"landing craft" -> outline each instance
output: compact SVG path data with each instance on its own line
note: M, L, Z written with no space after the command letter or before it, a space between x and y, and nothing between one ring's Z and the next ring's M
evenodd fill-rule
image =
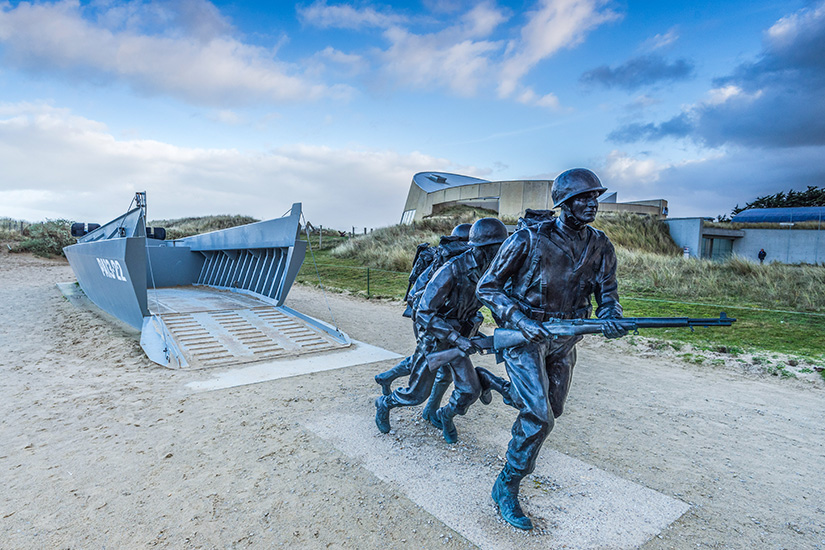
M172 368L200 368L260 361L350 346L351 342L348 336L334 327L284 306L284 302L304 259L307 243L297 239L300 229L301 204L296 202L284 217L173 240L165 240L165 229L146 227L146 193L140 192L133 201L135 207L105 225L74 224L72 231L78 242L63 249L83 293L99 308L141 331L141 346L151 361Z

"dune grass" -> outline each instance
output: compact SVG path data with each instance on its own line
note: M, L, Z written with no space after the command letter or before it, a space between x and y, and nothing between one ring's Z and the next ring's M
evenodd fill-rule
M605 232L615 246L630 250L652 253L668 256L681 255L681 249L672 239L667 225L661 219L625 212L605 213L597 215L596 221L591 225Z
M194 217L187 217L175 219L164 219L148 221L147 225L151 227L162 227L166 229L167 239L172 240L202 233L224 229L259 221L252 217L240 215L212 215L214 216Z
M817 266L754 263L738 257L722 262L666 256L617 248L618 264L618 273L623 293L641 297L664 298L677 296L679 300L693 302L731 303L741 306L825 313L825 268Z
M470 223L476 219L472 212L458 217L440 217L428 219L413 225L396 225L377 229L368 234L349 239L332 250L331 256L340 260L352 260L361 265L393 271L407 271L411 269L417 245L425 242L436 245L442 235L449 235L454 227L461 223Z

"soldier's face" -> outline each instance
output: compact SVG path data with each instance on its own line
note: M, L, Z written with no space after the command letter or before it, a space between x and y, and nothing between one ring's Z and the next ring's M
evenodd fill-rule
M569 207L569 211L572 216L583 223L590 223L595 220L598 209L598 199L599 195L598 191L592 191L574 196L566 203Z
M499 244L493 244L479 247L481 262L485 270L488 267L497 253L501 245Z

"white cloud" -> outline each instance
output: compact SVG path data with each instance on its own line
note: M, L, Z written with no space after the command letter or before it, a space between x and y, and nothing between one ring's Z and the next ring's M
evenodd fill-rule
M458 33L463 36L484 38L490 35L496 28L507 20L506 15L492 4L485 2L476 5L461 18Z
M643 42L640 47L640 50L647 52L655 51L669 46L676 42L680 37L677 29L674 27L669 30L664 34L657 34Z
M405 19L398 15L390 13L382 13L370 7L359 9L347 4L330 5L324 0L318 0L309 6L298 8L298 16L307 23L322 28L333 28L358 29L369 27L386 28L400 23Z
M798 40L799 35L809 31L818 26L825 17L825 2L820 2L819 4L810 9L804 9L780 19L766 31L766 38L773 48L780 49L793 44Z
M346 53L329 46L315 54L305 62L306 75L335 75L344 78L350 78L357 75L365 73L369 68L369 62L363 56L356 54Z
M520 92L516 98L517 102L527 105L533 105L547 108L553 110L558 110L560 107L560 103L558 97L551 93L540 96L531 88L525 88Z
M331 47L327 47L316 55L333 62L344 65L355 66L364 62L362 56L354 54L348 54L335 49Z
M216 122L232 126L241 124L244 122L243 118L237 113L231 110L220 110L212 112L208 116L208 118Z
M498 91L501 97L508 97L517 90L519 81L539 62L551 56L563 48L570 48L582 42L589 31L606 22L617 19L618 15L611 10L602 8L603 0L540 0L538 9L528 14L530 20L521 30L520 40L511 42L508 48L508 55L503 64Z
M422 88L445 87L457 95L466 96L474 95L480 86L487 82L490 76L490 55L502 48L502 43L491 41L472 39L479 33L478 20L471 16L469 21L462 21L455 26L434 34L417 35L399 27L393 27L385 32L385 36L392 44L388 50L382 53L385 71L403 85L410 85Z
M666 167L658 166L656 162L650 158L637 158L617 150L613 150L608 155L604 163L604 180L619 183L640 183L645 184L657 182L660 176L660 172Z
M390 45L376 55L384 73L395 85L430 90L444 87L459 96L473 96L490 83L498 83L499 97L507 97L524 104L554 109L559 109L559 98L553 93L540 94L521 84L521 79L540 62L564 48L569 48L579 44L590 30L619 16L603 6L605 0L539 0L537 9L529 13L518 38L506 42L495 37L512 15L491 2L475 3L435 32L420 32L421 25L413 27L409 20L367 7L358 9L348 5L330 5L321 0L300 11L305 22L324 28L331 27L358 29L366 27L384 28L383 35Z
M37 72L52 70L77 78L86 75L122 81L145 93L173 95L195 103L219 106L313 100L326 96L345 97L351 92L345 85L329 86L309 81L294 67L278 61L272 50L243 43L227 34L230 29L211 4L195 1L170 4L178 10L172 13L157 13L156 4L108 4L95 21L85 16L85 8L76 1L67 0L53 3L0 4L0 43L4 45L6 61L19 68ZM152 33L140 32L149 22L163 25Z
M722 104L732 98L743 95L743 91L740 87L733 85L727 85L717 88L711 89L707 94L707 98L704 103L707 105L717 105Z
M152 140L118 140L102 125L45 104L0 104L0 166L4 166L0 185L0 216L26 219L61 218L102 223L120 214L128 205L133 192L145 190L149 195L150 218L169 218L214 214L246 214L261 218L279 217L294 202L303 202L304 213L311 222L339 228L389 225L399 221L412 174L425 170L473 170L452 165L448 161L418 153L401 154L393 151L338 149L302 144L265 151L187 148Z

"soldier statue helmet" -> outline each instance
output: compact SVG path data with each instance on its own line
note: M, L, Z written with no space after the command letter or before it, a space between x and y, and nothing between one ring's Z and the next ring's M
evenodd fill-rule
M476 221L471 227L469 233L469 240L468 244L475 247L479 247L494 244L500 244L507 238L508 234L507 228L501 221L496 218L483 218Z
M595 173L587 169L580 168L576 168L565 171L554 180L551 192L551 197L554 203L554 208L558 208L568 200L578 195L594 191L598 192L598 197L608 189L602 186L601 182Z
M452 231L451 236L456 237L462 241L468 241L471 227L471 223L463 223L454 227Z

